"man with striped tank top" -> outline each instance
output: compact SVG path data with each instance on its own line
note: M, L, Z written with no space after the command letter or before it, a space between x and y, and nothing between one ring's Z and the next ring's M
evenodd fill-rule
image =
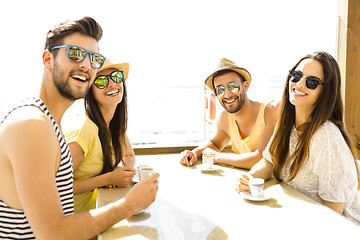
M215 71L205 80L205 84L212 90L225 110L218 115L216 132L212 139L191 151L187 150L183 151L180 155L180 163L190 166L205 152L209 152L214 154L214 163L222 163L242 168L249 169L262 158L262 153L270 139L272 135L276 121L277 102L269 102L269 103L253 101L248 98L247 94L251 81L251 75L246 69L239 67L233 62L227 59L222 58ZM229 153L220 153L231 140L232 149L235 154Z
M157 173L134 186L124 198L103 208L95 209L90 212L79 214L73 214L73 182L72 159L66 142L63 137L60 124L62 116L75 100L84 97L94 80L97 69L101 68L105 58L99 52L98 42L102 35L102 30L99 24L93 19L88 16L76 21L67 21L57 25L48 32L44 51L42 56L44 71L40 92L38 97L25 100L13 107L5 117L1 119L0 130L0 239L90 239L110 227L117 222L128 217L149 206L155 199L158 188Z

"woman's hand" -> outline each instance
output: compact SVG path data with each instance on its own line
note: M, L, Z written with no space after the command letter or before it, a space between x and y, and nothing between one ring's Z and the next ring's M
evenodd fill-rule
M250 176L247 174L243 174L241 178L239 179L238 186L237 185L236 189L239 194L241 192L250 190L249 183Z
M107 173L108 177L108 187L112 187L117 186L124 187L128 185L132 180L135 174L135 170L134 168L126 167L117 167L111 172Z

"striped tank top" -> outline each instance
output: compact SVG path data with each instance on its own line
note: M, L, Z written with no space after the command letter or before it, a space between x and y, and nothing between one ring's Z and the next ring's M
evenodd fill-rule
M61 202L64 215L73 214L74 210L73 197L73 174L72 161L68 146L62 135L58 126L50 114L45 105L40 99L34 98L30 98L25 100L19 105L11 110L5 117L0 124L1 125L9 114L16 109L23 106L37 106L48 116L52 123L60 145L61 151L61 162L55 178L57 187ZM8 206L0 199L0 239L35 239L35 237L27 219L23 211L11 208Z

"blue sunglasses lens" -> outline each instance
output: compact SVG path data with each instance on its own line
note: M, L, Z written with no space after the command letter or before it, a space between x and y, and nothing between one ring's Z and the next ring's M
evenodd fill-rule
M123 73L122 71L115 71L110 74L110 78L116 83L118 83L122 82L124 78Z

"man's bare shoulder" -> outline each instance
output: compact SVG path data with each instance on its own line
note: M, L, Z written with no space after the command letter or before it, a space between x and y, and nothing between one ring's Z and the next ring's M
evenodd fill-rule
M264 111L264 115L265 121L269 123L270 122L275 123L278 115L278 113L280 106L280 101L270 101L265 107Z
M45 166L44 163L46 162L51 165L49 169L54 170L57 157L60 149L56 134L50 120L41 110L36 107L30 106L15 109L4 121L0 128L0 163L7 164L11 161L11 165L19 171L26 171L30 169L34 166ZM54 159L54 161L49 161L49 159ZM27 161L23 162L25 158Z
M15 109L8 115L3 123L3 125L10 124L16 122L24 122L34 120L48 120L49 122L49 119L38 107L34 106L23 106L16 109Z
M228 117L229 113L225 110L222 110L219 114L218 118L217 116L217 121L223 123L228 122Z
M36 135L40 135L43 131L47 132L52 129L52 124L49 118L38 108L34 106L26 106L13 110L7 117L2 124L0 128L0 139L4 137L9 138L11 134L22 134L24 138L29 136L27 135L33 133Z
M281 101L275 100L268 102L265 107L265 110L268 111L272 111L278 109L280 105Z
M225 110L222 110L219 114L217 118L217 130L222 130L226 132L227 132L228 126L228 117L229 113Z

